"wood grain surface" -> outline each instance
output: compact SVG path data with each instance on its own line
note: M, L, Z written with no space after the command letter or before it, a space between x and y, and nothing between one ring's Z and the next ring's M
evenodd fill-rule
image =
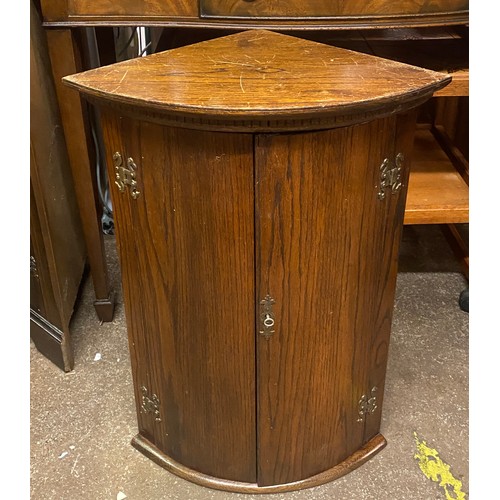
M73 354L69 327L84 272L87 256L78 209L75 198L75 192L51 70L46 39L34 2L30 2L30 234L32 270L30 284L30 297L31 335L38 349L66 372L73 369Z
M364 277L364 285L369 292L362 307L367 335L366 339L368 376L366 395L374 387L378 388L374 393L378 409L365 418L364 441L367 441L380 432L389 346L394 304L399 252L409 183L409 175L413 164L415 125L418 109L405 114L397 115L394 128L395 132L393 147L394 154L401 153L404 157L404 165L401 174L402 189L397 195L389 195L374 214L371 224L373 240L368 239L367 246L360 249L365 252L367 271ZM370 264L374 266L372 271L368 271Z
M40 21L32 4L31 5L30 54L30 148L31 152L30 173L30 182L33 188L33 195L36 200L36 212L41 224L41 236L48 261L50 281L59 311L59 321L52 317L47 318L60 328L65 329L69 325L87 257L75 195L75 190L57 101L45 37Z
M252 136L240 134L215 134L162 127L103 113L103 122L110 178L114 179L113 154L120 151L124 159L132 157L137 165L139 197L134 201L128 192L122 193L111 183L129 337L140 433L173 459L193 469L216 477L254 482L256 473L255 379L253 205L253 177ZM161 422L156 422L153 414L141 412L142 386L147 387L150 397L155 393L160 399Z
M411 171L405 217L405 224L465 223L469 222L469 189L467 184L438 143L430 130L418 130L415 139L415 153Z
M395 283L397 255L404 207L408 161L402 174L403 188L383 201L378 199L376 187L380 180L379 166L385 158L393 158L398 151L410 157L411 143L399 144L398 134L403 133L395 116L360 126L306 134L259 135L256 141L257 217L257 301L269 294L274 298L275 333L270 339L258 338L258 481L261 486L293 482L319 473L347 458L375 433L365 433L365 424L357 422L358 402L375 384L382 393ZM379 423L380 406L376 413L366 417Z
M94 162L95 155L85 102L62 83L62 77L82 70L80 44L77 33L67 30L46 30L51 65L67 150L73 181L76 187L75 192L79 210L96 300L95 305L97 316L103 321L112 321L114 306L114 293L109 280L101 221L102 207L98 195L96 173Z
M202 16L232 17L253 17L304 18L350 16L379 16L383 15L402 16L460 11L468 9L468 0L406 0L395 2L391 0L376 0L367 2L363 0L342 0L338 1L324 0L288 0L284 2L276 0L200 0L200 11Z
M51 270L47 261L47 254L43 237L44 233L41 222L32 183L30 181L30 257L34 258L33 266L30 275L30 308L42 316L49 322L62 330L66 325L58 306L61 297L55 297L51 281ZM56 274L53 279L58 279ZM70 349L69 356L73 353ZM60 292L57 288L55 292Z
M121 193L114 184L112 191L139 426L134 445L166 468L201 483L238 491L282 491L312 485L352 470L385 443L379 431L400 241L416 117L415 106L450 81L445 75L291 37L262 31L241 33L65 78L66 83L101 103L110 179L115 177L113 154L136 162L136 200L127 186ZM245 117L274 120L278 130L289 131L290 117L300 115L301 133L228 133L219 131L224 119L243 120L239 127L246 129ZM381 165L394 164L397 155L402 155L399 187L382 191ZM263 336L263 301L272 297L273 332ZM191 119L196 114L222 120L204 124L212 130L197 130ZM336 128L310 132L311 127L322 128L325 112L337 117ZM377 403L370 412L360 414L360 399L375 396ZM179 127L159 125L158 116L185 118ZM355 113L363 113L363 122L349 127Z
M167 470L185 479L209 488L231 492L264 494L269 493L282 493L310 488L327 483L339 478L356 469L383 449L387 443L383 435L377 434L353 454L339 464L314 476L293 483L264 486L260 486L256 483L248 483L212 477L188 468L182 464L177 462L160 450L152 443L139 434L132 439L132 445L153 461Z
M197 0L178 0L172 1L156 0L72 0L67 0L67 9L69 16L86 16L90 15L107 16L140 16L147 15L151 16L192 17L197 16L198 10Z
M104 100L109 104L134 106L163 115L175 114L180 126L194 127L196 120L213 119L207 126L216 127L218 121L230 120L234 128L248 129L252 119L259 120L259 128L290 129L294 119L301 120L299 128L306 128L305 121L317 120L317 128L325 128L322 118L337 117L333 126L346 126L351 121L371 119L414 107L451 81L451 77L435 72L286 35L261 30L243 32L77 74L63 78L66 84L76 88L85 95ZM272 127L266 122L274 119Z
M430 26L468 24L468 0L406 0L402 2L392 2L388 0L377 0L366 2L355 0L333 2L326 0L291 0L284 2L265 0L180 0L171 1L151 0L41 0L44 20L49 26L86 26L93 25L138 26L199 27L247 29L251 28L282 29L294 29L301 30L309 28L328 29L343 29L383 27Z

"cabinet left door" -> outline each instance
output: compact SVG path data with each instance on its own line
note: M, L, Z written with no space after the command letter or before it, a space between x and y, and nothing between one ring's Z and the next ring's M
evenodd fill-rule
M256 479L254 288L254 211L253 140L250 134L216 133L163 126L125 117L103 108L102 119L110 178L114 180L112 190L118 251L120 262L140 437L156 447L160 453L194 471L223 479L252 482Z

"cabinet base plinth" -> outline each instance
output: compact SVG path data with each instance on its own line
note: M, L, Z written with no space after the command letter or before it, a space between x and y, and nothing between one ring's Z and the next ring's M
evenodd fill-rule
M177 462L163 453L147 439L140 435L135 436L131 443L136 449L165 469L186 480L214 489L233 492L248 493L273 493L300 490L328 483L356 469L371 458L386 446L387 442L381 434L377 434L361 448L336 466L318 474L302 480L290 483L260 487L255 483L248 483L222 479L207 475L191 469Z

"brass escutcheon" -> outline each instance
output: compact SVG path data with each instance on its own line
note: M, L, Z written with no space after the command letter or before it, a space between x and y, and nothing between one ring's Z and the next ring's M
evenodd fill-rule
M275 332L274 328L275 322L274 315L272 309L272 305L276 302L268 293L265 298L260 301L261 309L260 317L262 326L259 333L268 341Z

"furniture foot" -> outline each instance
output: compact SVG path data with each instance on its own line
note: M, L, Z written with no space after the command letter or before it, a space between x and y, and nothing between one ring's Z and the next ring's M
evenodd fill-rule
M30 336L38 350L47 358L60 368L66 372L70 372L73 368L74 362L72 351L68 341L68 332L61 330L49 322L35 311L30 308Z
M96 311L97 315L101 322L111 322L113 318L114 313L115 301L115 294L112 289L108 297L104 299L98 299L94 301L94 307Z

